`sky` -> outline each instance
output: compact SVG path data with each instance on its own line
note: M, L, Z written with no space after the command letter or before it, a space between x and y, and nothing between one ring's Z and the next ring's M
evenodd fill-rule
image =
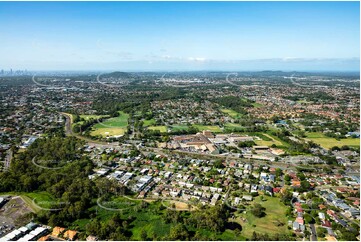
M0 69L55 70L110 70L131 71L224 70L243 71L255 70L344 71L358 71L360 66L360 2L0 2Z

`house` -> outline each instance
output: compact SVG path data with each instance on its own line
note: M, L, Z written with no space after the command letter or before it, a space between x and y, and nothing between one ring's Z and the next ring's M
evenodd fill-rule
M320 212L319 214L318 212L318 215L321 220L325 220L325 214Z
M321 204L318 206L320 210L326 209L326 206L323 204Z
M295 221L298 223L303 225L304 223L304 219L301 217L297 217Z
M243 195L242 199L246 201L252 201L253 199L254 198L250 195Z
M58 226L57 226L55 227L54 227L51 235L57 237L59 237L65 230L66 229Z
M98 241L98 238L97 237L93 235L89 235L86 239L86 241Z
M271 196L273 196L273 188L270 186L265 186L264 189L267 194Z
M301 182L298 180L292 180L292 187L300 187L301 186Z
M48 235L40 237L37 241L47 241L51 240L50 235Z
M327 228L331 228L331 226L332 226L330 221L326 220L322 222L321 225L322 227Z
M64 234L64 238L68 239L72 241L73 241L75 240L78 233L77 231L73 230L67 230Z
M273 193L279 193L281 189L282 188L276 187L274 188L273 189Z
M296 220L294 223L293 221L293 230L296 232L303 232L305 230L305 226L303 224L299 224Z

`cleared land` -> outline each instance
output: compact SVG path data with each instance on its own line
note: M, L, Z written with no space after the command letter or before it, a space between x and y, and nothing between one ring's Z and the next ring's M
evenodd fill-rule
M149 126L151 126L155 124L155 120L153 119L149 119L151 120L143 120L143 125L144 127Z
M311 132L306 134L307 138L307 139L311 140L317 144L318 144L327 149L329 149L335 146L342 147L340 146L348 145L346 146L360 147L360 139L358 138L351 138L351 137L344 139L337 140L334 138L328 137L323 134L324 133L316 132Z
M242 115L237 112L230 109L220 109L220 111L228 115L233 118L240 118Z
M18 196L14 196L10 198L10 200L4 205L3 205L0 211L0 221L1 225L15 226L17 227L21 225L25 222L29 222L30 218L28 216L26 219L25 215L31 212L36 212L36 210L32 209L27 202L22 199L22 197Z
M186 125L172 125L171 128L172 131L175 131L188 130L188 126Z
M263 146L272 146L274 144L278 146L278 147L283 146L283 143L281 141L277 140L268 134L264 133L261 134L263 135L259 135L257 136L263 140L257 140L254 142L258 145Z
M243 128L243 126L239 124L235 123L227 123L224 125L226 128L235 129L239 129Z
M91 135L94 136L100 135L105 137L107 136L111 136L124 135L126 128L99 128L91 132Z
M48 209L53 207L57 205L57 200L51 195L47 192L43 191L44 192L27 192L29 193L23 192L18 192L4 193L1 195L10 195L12 196L21 198L26 204L28 206L35 212L38 212L42 210L42 208Z
M83 118L85 120L94 119L98 119L103 117L107 117L109 115L80 115L80 118Z
M253 203L258 203L262 206L266 208L265 212L266 216L259 218L255 217L250 211L247 211L246 214L241 213L241 218L237 218L238 222L242 225L242 230L241 234L249 239L252 235L253 231L260 233L264 233L273 234L280 233L280 234L288 232L287 223L288 223L286 213L287 208L284 204L279 201L279 198L275 197L265 197L266 201L261 201L261 197L256 197Z
M167 131L167 126L149 126L148 129L153 130L158 130L162 133L166 133Z
M192 125L200 130L198 131L208 130L212 132L219 133L223 132L222 131L220 127L219 126L207 125L200 125L196 124L194 125Z
M119 112L120 115L117 117L107 119L100 123L96 124L93 126L93 130L91 131L91 135L94 136L100 135L105 137L108 136L124 135L125 132L127 128L129 115L123 112Z

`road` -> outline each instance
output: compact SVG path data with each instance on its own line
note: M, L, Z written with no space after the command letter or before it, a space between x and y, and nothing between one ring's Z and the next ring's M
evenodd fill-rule
M309 224L311 231L310 240L313 241L317 241L317 234L316 229L314 224Z
M11 148L7 150L7 152L4 163L4 169L7 170L10 168L11 161L13 156L13 152Z
M67 113L59 113L66 118L65 131L67 136L74 136L82 140L86 141L89 145L94 146L101 146L107 148L119 147L119 142L113 142L113 143L97 141L91 139L74 133L72 129L72 116ZM195 152L184 151L178 150L172 150L159 148L155 148L147 147L147 148L158 154L161 153L175 153L188 155L192 155L208 157L224 159L228 157L224 155L208 154L202 154ZM266 161L255 160L253 159L251 164L264 165L268 166L272 168L278 168L286 170L298 167L294 164L288 164L280 162L275 162L271 163ZM233 157L229 159L240 160L246 162L251 162L250 159L241 158ZM134 136L134 124L133 126L133 134ZM140 151L145 152L142 148Z
M71 127L72 122L71 120L72 118L70 114L64 113L59 113L64 116L66 120L65 125L65 132L67 136L71 136L73 135L73 131Z
M70 114L66 113L59 113L62 115L66 118L65 127L65 134L68 136L74 136L78 138L87 142L88 142L89 145L96 146L104 146L107 148L111 148L115 146L119 146L119 144L118 142L114 142L110 143L108 142L96 141L91 139L77 134L73 132L72 127L72 118Z

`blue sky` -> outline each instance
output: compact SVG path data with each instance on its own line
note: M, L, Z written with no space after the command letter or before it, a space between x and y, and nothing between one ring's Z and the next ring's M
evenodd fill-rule
M0 68L26 69L33 70L255 70L358 70L360 54L360 9L359 2L0 2Z

